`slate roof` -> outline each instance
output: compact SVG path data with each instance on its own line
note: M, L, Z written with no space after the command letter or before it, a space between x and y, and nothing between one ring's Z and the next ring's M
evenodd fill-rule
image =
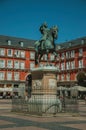
M11 45L9 45L11 47L24 48L34 48L34 44L35 40L32 40L23 38L19 38L15 37L7 36L0 35L0 46L8 46L8 42L9 39L11 41ZM23 46L21 46L20 42L23 42Z
M0 46L8 46L8 42L9 39L11 41L11 45L9 45L11 47L22 48L26 48L24 49L28 48L26 49L33 48L34 50L34 44L36 40L27 39L23 38L20 38L9 36L0 35ZM74 40L69 41L62 43L56 44L56 50L65 49L73 47L82 45L86 45L86 37L81 37L83 38L78 38ZM23 47L22 47L20 43L22 41L24 43Z
M57 50L70 48L83 45L86 45L86 37L81 37L83 38L77 38L77 39L65 42L64 43L56 44L56 48Z

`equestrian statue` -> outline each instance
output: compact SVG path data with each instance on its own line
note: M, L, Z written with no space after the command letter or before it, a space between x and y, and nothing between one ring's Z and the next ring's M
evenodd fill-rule
M37 41L36 40L34 47L35 45L35 63L36 65L39 64L41 59L44 54L46 54L48 59L47 58L47 63L49 59L48 54L51 53L55 55L56 58L57 56L55 44L55 39L57 39L58 31L58 27L56 26L54 26L50 28L49 29L46 23L43 23L40 27L39 29L42 35L41 39Z

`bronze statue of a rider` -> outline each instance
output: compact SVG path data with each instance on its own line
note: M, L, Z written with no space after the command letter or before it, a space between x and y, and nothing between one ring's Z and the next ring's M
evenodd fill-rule
M35 46L41 48L42 50L45 49L45 42L48 37L48 34L50 30L48 27L46 22L45 22L40 26L39 31L41 32L42 36L40 40L35 42Z
M41 39L37 41L34 43L36 53L35 51L35 64L38 64L40 61L41 57L45 54L47 54L47 57L49 53L53 53L56 57L57 55L55 48L55 41L53 40L57 39L58 34L58 30L57 26L54 26L50 28L48 28L47 24L44 22L40 27L39 29L42 35Z
M46 48L45 47L45 44L44 43L48 37L48 34L50 30L47 25L46 22L44 23L40 26L40 29L39 29L42 35L40 42L41 44L42 49Z

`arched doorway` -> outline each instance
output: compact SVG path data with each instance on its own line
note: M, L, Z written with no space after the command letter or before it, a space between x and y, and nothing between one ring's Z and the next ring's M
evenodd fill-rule
M31 97L32 87L32 77L31 73L29 73L26 78L26 82L25 87L26 97L27 95L29 99Z

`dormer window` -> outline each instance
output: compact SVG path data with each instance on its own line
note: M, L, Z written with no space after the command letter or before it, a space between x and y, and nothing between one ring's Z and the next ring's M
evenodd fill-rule
M11 45L11 40L6 41L8 42L8 45Z
M84 40L82 38L81 42L82 46L84 44Z
M70 42L69 45L70 46L73 44Z
M20 42L21 47L25 46L24 45L23 41Z

